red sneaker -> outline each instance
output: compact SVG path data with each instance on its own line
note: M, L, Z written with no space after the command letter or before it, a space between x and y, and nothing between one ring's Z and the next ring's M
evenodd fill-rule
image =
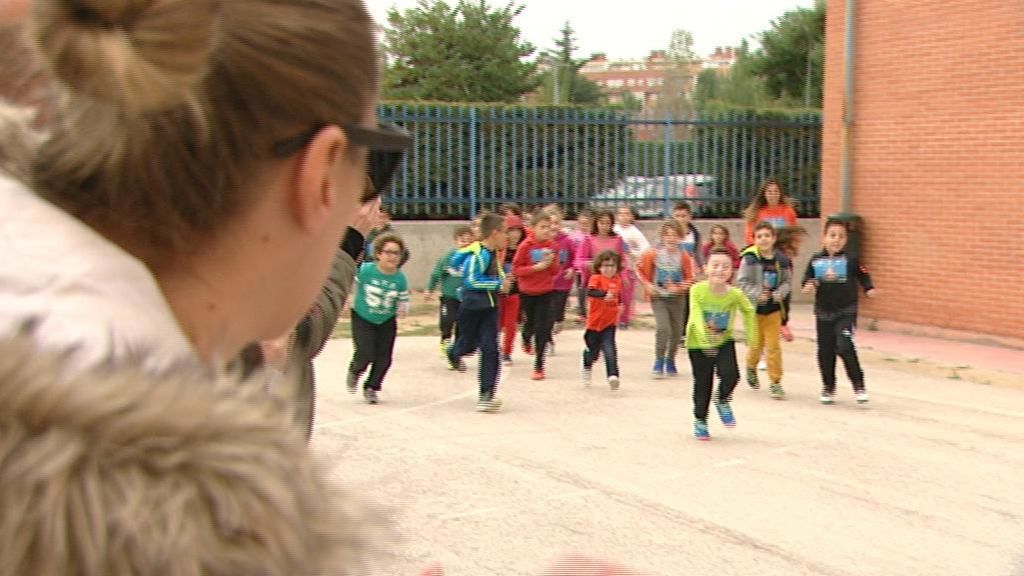
M792 342L794 340L794 336L788 326L784 325L780 327L780 335L784 341L788 342Z
M545 379L545 375L543 371L541 370L537 370L532 373L531 379L535 381L543 380Z
M533 355L534 353L534 349L532 343L523 343L523 352L528 355Z

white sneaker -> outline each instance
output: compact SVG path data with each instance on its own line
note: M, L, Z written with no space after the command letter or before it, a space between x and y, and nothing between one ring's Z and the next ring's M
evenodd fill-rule
M862 390L855 391L856 402L860 404L867 403L870 399L868 394L866 390L860 389Z
M478 412L494 413L500 411L503 402L497 398L492 398L490 399L482 399L478 401L476 408Z
M608 376L608 385L611 390L618 390L620 385L620 381L618 376Z
M820 399L821 404L826 405L830 405L834 404L834 394L826 392L822 392Z
M592 369L584 367L581 370L581 376L584 386L590 387L592 382Z

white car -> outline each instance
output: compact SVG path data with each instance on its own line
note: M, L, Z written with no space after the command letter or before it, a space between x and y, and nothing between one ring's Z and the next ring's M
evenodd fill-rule
M624 178L620 183L601 194L591 198L590 204L595 207L613 209L620 204L627 204L635 208L641 218L670 217L672 207L677 201L684 200L690 204L696 215L700 213L702 207L711 203L705 201L711 198L716 177L703 174L672 174L674 175L649 177L632 176Z

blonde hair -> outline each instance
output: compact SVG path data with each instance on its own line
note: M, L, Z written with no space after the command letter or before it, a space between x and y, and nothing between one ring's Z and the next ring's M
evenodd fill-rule
M128 576L132 574L314 576L354 574L372 557L365 554L374 537L387 533L376 514L332 486L324 468L292 427L286 412L271 402L261 387L231 381L214 382L205 374L180 369L167 376L153 376L125 366L99 368L69 375L57 354L40 354L28 336L0 342L0 500L5 507L0 519L0 575L66 576L81 575Z
M360 0L245 0L36 0L32 27L39 49L68 93L50 137L42 146L36 160L34 180L38 192L147 261L151 266L167 257L194 250L217 233L224 223L250 206L262 166L272 160L274 143L322 125L356 123L368 112L376 94L378 72L371 21Z

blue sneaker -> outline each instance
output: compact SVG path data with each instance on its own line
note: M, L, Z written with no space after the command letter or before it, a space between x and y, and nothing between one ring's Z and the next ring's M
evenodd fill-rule
M706 420L694 419L694 425L693 432L696 439L703 441L711 440Z
M655 361L651 371L652 375L656 378L663 378L665 374L665 370L666 364L664 359L660 358Z
M730 428L736 426L736 422L735 417L728 403L716 403L715 406L723 425Z
M678 377L678 372L674 360L670 359L666 359L664 365L664 372L666 376L673 377Z

